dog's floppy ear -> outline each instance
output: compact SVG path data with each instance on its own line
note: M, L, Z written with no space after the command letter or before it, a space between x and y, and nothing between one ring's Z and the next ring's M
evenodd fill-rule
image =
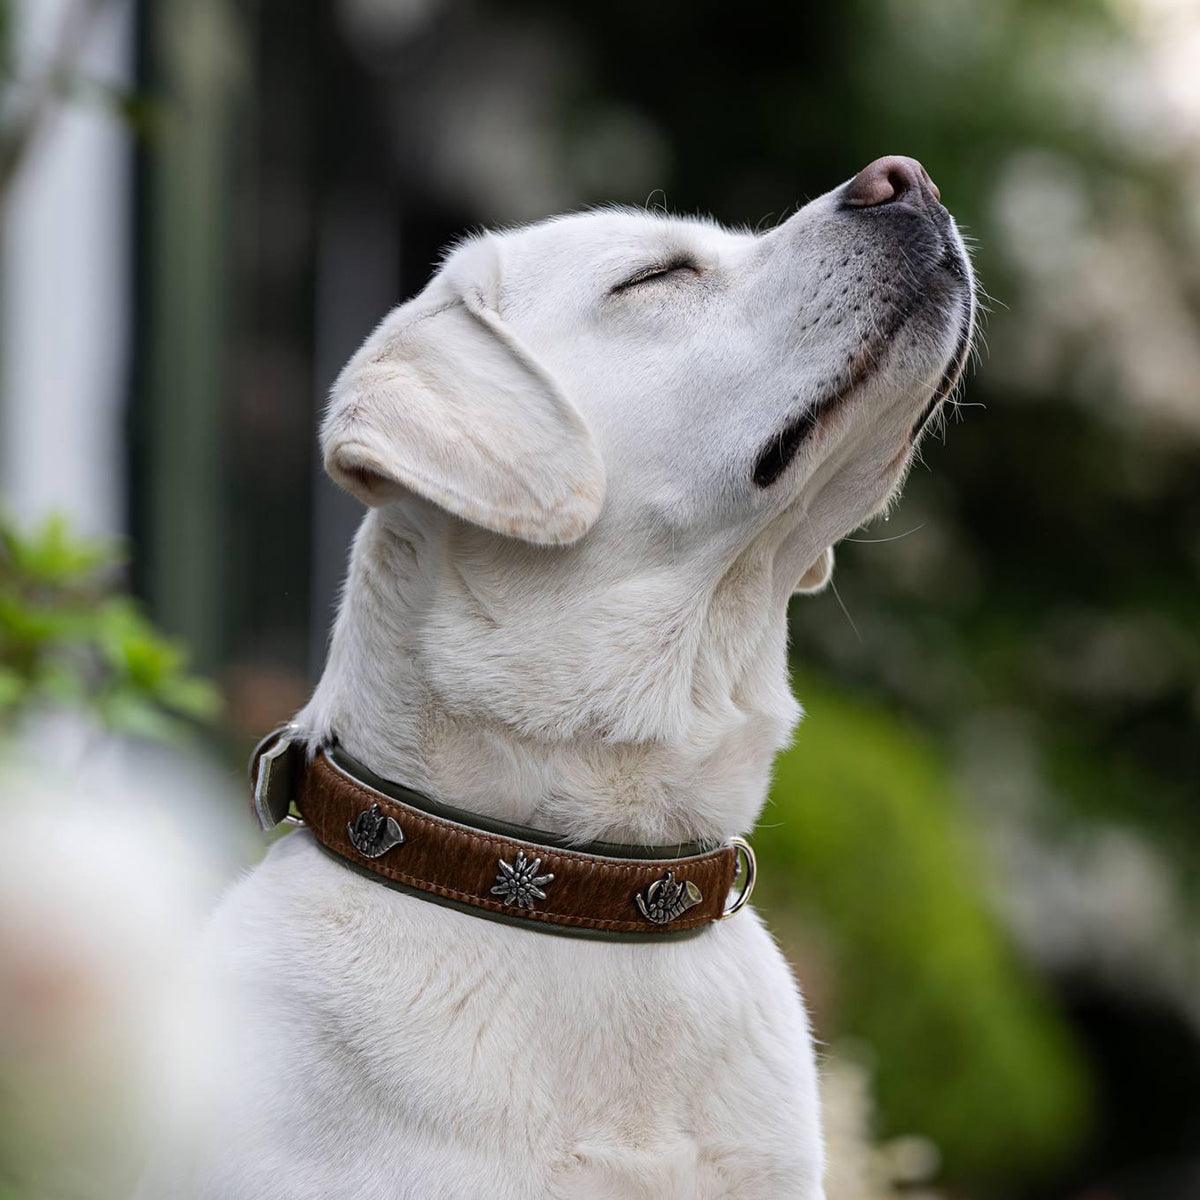
M459 249L422 295L390 312L346 366L334 386L321 437L325 466L333 480L370 506L386 504L412 492L479 526L537 544L564 544L578 540L598 518L606 489L604 468L587 425L576 408L495 312L499 273L498 250L489 239Z
M834 562L834 553L832 547L827 547L805 571L795 589L797 593L810 594L822 591L829 583L832 577Z

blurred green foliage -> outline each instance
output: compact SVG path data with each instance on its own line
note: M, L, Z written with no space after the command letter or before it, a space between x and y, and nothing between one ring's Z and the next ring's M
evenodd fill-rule
M112 588L119 553L112 544L73 536L62 518L52 517L30 533L22 533L11 520L0 519L0 715L8 721L33 708L64 705L87 710L109 729L142 736L179 738L192 722L214 718L221 702L213 685L188 673L185 649L158 633L133 600Z
M1086 1080L1072 1047L1031 972L1015 960L1003 930L985 904L986 861L970 832L968 816L948 779L944 761L932 744L886 709L849 698L806 673L797 685L809 713L793 746L778 762L772 799L755 834L763 865L762 903L770 920L822 931L821 953L814 956L834 982L821 1033L859 1038L875 1050L879 1097L889 1135L934 1131L951 1177L982 1181L1036 1170L1068 1151L1082 1130L1086 1107ZM802 986L808 955L798 961Z

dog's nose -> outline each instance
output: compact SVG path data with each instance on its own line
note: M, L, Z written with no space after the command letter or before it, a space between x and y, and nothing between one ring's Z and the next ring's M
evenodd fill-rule
M940 200L940 192L920 162L910 157L891 155L875 160L860 171L846 186L843 198L845 204L855 207L870 207L896 202L906 197L919 202L927 194L934 200Z

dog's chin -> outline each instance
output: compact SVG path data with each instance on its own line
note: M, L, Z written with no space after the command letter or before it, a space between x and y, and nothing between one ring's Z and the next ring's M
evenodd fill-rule
M954 391L963 374L970 353L974 323L971 308L968 302L960 316L951 354L946 361L937 384L909 433L909 448L915 447L929 423L942 404Z

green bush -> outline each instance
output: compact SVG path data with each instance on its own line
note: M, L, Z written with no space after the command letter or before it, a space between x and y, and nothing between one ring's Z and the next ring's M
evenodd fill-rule
M978 1180L1034 1173L1070 1149L1082 1130L1088 1096L1078 1057L1032 975L1016 958L986 903L985 865L967 833L968 823L935 752L893 715L805 680L799 689L809 713L792 748L779 759L770 805L755 836L764 865L763 907L786 931L789 919L818 938L837 988L827 1007L836 1028L819 1028L820 1037L849 1036L868 1042L873 1054L885 1134L919 1133L938 1143L951 1178Z

